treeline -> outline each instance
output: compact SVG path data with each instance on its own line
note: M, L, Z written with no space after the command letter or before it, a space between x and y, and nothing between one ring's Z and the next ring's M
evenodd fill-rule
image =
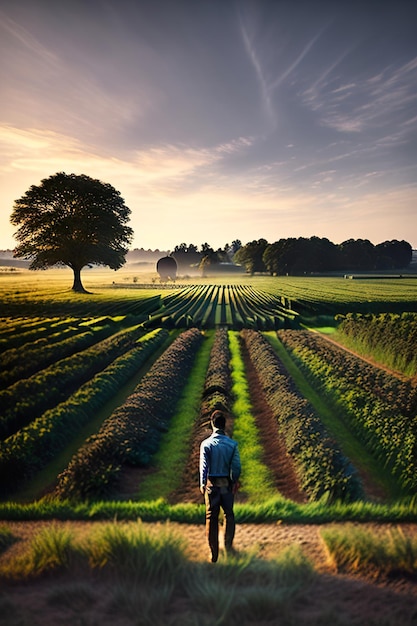
M226 243L224 247L215 250L207 243L202 244L200 250L196 245L183 243L176 246L173 251L166 254L174 259L179 270L183 271L191 267L198 268L203 271L216 269L226 264L230 267L242 265L248 273L268 273L272 275L293 275L318 272L341 271L399 270L408 267L412 260L412 246L406 241L390 240L375 245L366 239L349 239L337 245L328 239L315 236L309 238L301 237L283 238L270 244L266 239L254 240L243 246L240 240L235 240L230 244Z
M412 247L408 242L395 240L388 241L375 245L366 239L349 239L340 244L335 244L326 238L313 237L309 238L300 237L283 239L269 244L265 239L255 240L241 247L234 256L234 262L243 265L248 273L267 272L272 275L295 275L307 272L319 272L343 270L356 271L387 270L396 270L408 267L412 259Z

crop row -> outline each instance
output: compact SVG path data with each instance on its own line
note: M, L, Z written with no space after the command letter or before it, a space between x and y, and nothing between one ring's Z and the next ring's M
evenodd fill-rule
M29 478L58 454L135 373L168 337L168 332L160 328L146 335L142 325L137 325L80 352L58 361L35 376L22 380L0 393L0 401L7 400L10 423L0 422L8 433L0 448L0 492L6 494L10 485ZM167 430L204 335L196 328L181 333L148 371L132 394L103 424L100 430L81 447L59 479L57 495L62 498L90 498L107 495L127 465L147 466L158 447L163 432ZM381 463L388 461L390 467L410 489L416 486L416 445L415 388L369 366L333 346L318 334L304 331L281 330L277 335L294 355L315 387L339 401L356 436L367 441L367 445ZM352 465L329 435L314 410L300 394L270 344L260 331L244 329L241 334L277 423L277 428L294 460L302 489L311 500L327 496L329 500L355 500L362 496L361 483ZM213 408L219 406L232 413L235 399L232 386L233 373L228 329L222 325L216 331L201 399L200 414L194 425L193 442L195 447L207 433L208 419ZM379 440L383 437L392 439L385 449ZM394 417L389 398L396 402ZM381 413L379 422L375 418L377 410ZM14 392L13 400L4 392ZM196 465L194 449L193 474ZM171 294L174 303L178 294ZM349 388L348 381L356 383Z
M59 297L54 293L34 294L29 299L26 293L17 296L2 292L0 307L0 317L7 318L36 317L40 318L59 317L72 317L124 316L129 315L137 318L137 322L145 320L151 312L160 307L160 295L137 294L133 297L119 296L116 291L103 297L99 294L90 298L77 298L70 294L63 294Z
M50 335L56 331L60 325L66 325L71 322L76 321L74 317L66 320L58 317L47 318L43 317L37 318L33 317L29 318L25 317L4 317L0 319L0 348L7 349L23 344L26 340L32 341L46 335Z
M278 277L272 281L265 281L265 285L271 292L286 296L291 302L291 307L302 315L332 314L352 312L365 313L376 313L382 311L389 312L417 311L415 292L416 290L415 279L403 277L396 280L384 280L383 275L379 279L355 281L341 279L340 277L290 277Z
M273 329L295 325L296 314L284 306L281 298L253 288L247 285L210 285L206 286L193 286L179 290L163 298L163 303L159 310L150 315L147 325L183 328L195 327L202 328L211 328L222 326L237 330L242 328Z
M377 315L348 314L344 316L338 316L339 323L338 334L344 343L367 354L372 354L380 362L400 371L413 375L417 375L417 357L415 349L417 342L417 313L406 313L398 314L382 313Z
M103 424L98 433L89 438L74 456L67 468L59 477L56 495L62 498L86 498L105 494L111 489L118 477L123 466L147 465L158 447L162 432L166 431L187 379L203 337L198 329L190 329L179 335L152 366L131 395Z
M201 405L201 414L203 422L207 426L208 419L213 410L220 408L230 414L231 402L231 384L230 361L230 352L228 334L227 329L217 329L212 349L210 355L210 359L205 381Z
M198 467L199 449L201 441L211 433L210 424L210 416L213 410L221 409L230 414L232 401L231 387L230 354L228 331L222 328L216 330L204 383L199 412L194 422L189 455L182 472L183 476L195 476L197 488L198 482Z
M321 336L305 332L289 332L278 333L281 340L316 388L333 402L337 402L350 429L379 461L387 465L401 481L404 487L415 490L417 486L417 415L417 388L409 382L403 382L387 373L364 362L327 341Z
M45 411L68 398L78 387L107 366L116 358L132 347L134 343L144 332L142 327L136 326L115 334L80 352L55 362L39 372L26 379L21 379L0 392L0 402L2 409L2 414L0 418L0 438L4 439L40 415ZM95 334L98 340L101 332L107 334L107 328Z
M360 481L356 472L349 460L343 455L336 442L332 440L312 407L296 388L283 365L269 343L261 333L251 330L243 330L242 335L247 347L250 358L257 372L270 407L276 419L279 429L285 440L288 453L294 458L301 486L311 499L317 499L325 496L330 500L338 500L349 501L358 499L363 495Z
M62 498L87 498L107 495L116 482L123 467L131 465L147 466L159 445L161 433L167 429L186 378L203 338L196 328L181 334L156 362L129 398L106 420L98 433L92 436L73 458L68 467L59 478L57 495ZM361 486L352 466L329 437L320 421L306 401L299 395L267 340L259 332L247 330L242 332L250 355L264 385L264 391L277 419L277 427L284 436L289 453L294 456L300 477L301 486L312 500L326 495L330 499L353 500L361 496ZM213 408L219 406L229 410L232 402L229 341L226 329L219 329L215 336L203 391L199 418L194 427L194 443L198 444L207 433L208 417Z
M151 354L167 339L168 331L157 329L139 339L131 350L116 359L105 369L79 388L69 399L47 411L41 416L17 432L0 444L0 492L5 493L17 487L19 483L28 479L37 471L41 469L63 449L82 427L94 418L96 414L145 363Z
M72 328L38 340L28 345L26 344L18 348L10 349L2 353L2 371L0 371L0 388L4 388L21 379L26 378L54 363L75 353L83 350L114 333L114 329L109 326L98 329Z

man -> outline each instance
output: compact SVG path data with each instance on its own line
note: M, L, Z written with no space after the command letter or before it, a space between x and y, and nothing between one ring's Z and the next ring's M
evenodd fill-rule
M218 532L220 507L223 509L226 521L225 528L225 546L226 552L232 552L232 546L235 533L235 521L233 508L234 502L234 495L239 485L238 481L241 471L240 457L237 443L225 434L226 417L221 410L215 410L211 416L212 435L202 442L200 448L200 491L204 495L206 508L206 531L208 542L211 552L211 560L214 564L218 560L219 546Z

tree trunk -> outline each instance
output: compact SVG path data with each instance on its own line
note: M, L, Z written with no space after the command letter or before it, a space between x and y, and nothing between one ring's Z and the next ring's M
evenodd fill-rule
M81 281L81 269L79 268L72 268L73 270L74 276L74 280L72 289L74 292L81 293L88 293L84 288Z

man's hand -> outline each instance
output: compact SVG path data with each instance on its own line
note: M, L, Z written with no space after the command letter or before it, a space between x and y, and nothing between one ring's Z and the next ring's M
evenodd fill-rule
M241 482L237 481L233 483L232 488L232 493L235 494L237 493L240 487L240 483Z
M201 485L200 487L200 491L203 496L205 493L205 485Z

